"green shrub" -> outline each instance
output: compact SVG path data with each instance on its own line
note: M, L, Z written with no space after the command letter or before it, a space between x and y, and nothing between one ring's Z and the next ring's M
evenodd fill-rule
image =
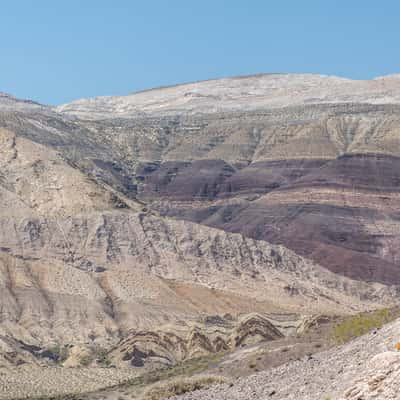
M347 318L338 324L333 329L333 339L338 344L343 344L354 338L361 336L373 330L381 327L385 324L393 320L396 316L394 312L388 309L383 309L375 311L369 313L361 314Z
M81 364L82 366L86 366L90 365L93 361L97 360L98 364L105 367L109 367L112 363L108 357L108 351L105 349L99 346L94 346L90 348L90 354L89 354L81 359Z

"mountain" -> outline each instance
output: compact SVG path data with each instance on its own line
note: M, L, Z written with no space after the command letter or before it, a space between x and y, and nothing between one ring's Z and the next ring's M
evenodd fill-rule
M259 110L284 108L297 105L348 103L375 104L398 104L400 100L400 75L380 77L370 81L354 81L347 79L330 76L299 74L262 74L253 76L212 80L144 91L127 96L115 97L100 97L93 99L83 99L58 107L58 111L78 116L83 119L99 119L120 118L144 115L152 115L161 116L183 114L210 114L234 111L245 112Z
M398 304L400 291L400 196L400 77L395 75L362 82L326 76L277 74L214 80L151 90L122 97L104 97L79 101L57 107L50 107L0 94L0 350L0 366L64 364L70 366L82 364L95 350L110 358L117 367L146 368L172 364L219 351L235 351L241 345L299 334L308 320L316 315L341 315Z
M108 164L114 174L121 168L134 178L129 191L162 214L199 223L285 246L337 273L354 279L389 284L399 282L398 253L398 203L400 139L398 133L400 124L399 113L399 75L377 78L371 81L353 81L341 78L307 75L262 75L258 76L203 82L153 90L127 96L82 100L59 108L62 115L85 117L84 126L96 135L96 141L109 144L118 159L115 166Z
M255 311L268 314L287 312L300 314L290 318L300 325L303 312L349 312L392 302L396 292L384 285L371 285L337 276L286 248L189 222L173 220L142 210L143 206L111 188L99 184L65 162L57 152L3 129L0 134L2 148L0 196L3 205L0 217L0 254L2 322L0 329L4 337L11 336L27 344L47 348L56 343L96 343L109 347L134 329L150 330L163 324L195 321L203 316L231 314L237 316Z

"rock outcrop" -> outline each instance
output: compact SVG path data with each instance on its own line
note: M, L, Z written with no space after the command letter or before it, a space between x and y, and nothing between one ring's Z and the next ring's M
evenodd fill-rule
M250 314L235 320L230 316L226 317L212 316L207 317L202 321L197 323L165 326L152 331L139 331L129 332L110 354L111 359L119 365L124 364L135 367L143 367L144 365L152 367L171 365L190 359L204 356L215 353L233 351L239 347L263 341L275 340L283 337L283 333L266 317L258 314ZM291 321L295 326L300 325L300 321Z
M395 400L399 396L400 382L400 352L388 351L375 356L367 363L367 367L365 371L353 384L350 388L345 391L343 400L356 400L361 398L367 400L378 399L391 399Z

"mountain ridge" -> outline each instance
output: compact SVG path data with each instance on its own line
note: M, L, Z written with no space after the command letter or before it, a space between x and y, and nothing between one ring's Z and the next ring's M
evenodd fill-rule
M308 74L263 74L240 77L227 78L189 83L134 93L126 96L111 96L77 100L71 103L55 107L58 111L86 118L108 118L125 116L136 113L172 115L184 112L189 113L211 113L232 110L253 110L265 108L278 108L290 105L329 103L360 103L383 104L400 103L400 80L397 75L376 78L371 80L354 80L332 76Z

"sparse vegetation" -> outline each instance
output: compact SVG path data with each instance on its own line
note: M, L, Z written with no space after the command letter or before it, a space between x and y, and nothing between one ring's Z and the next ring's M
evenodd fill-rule
M185 393L192 392L200 389L204 389L216 384L226 383L227 379L219 376L212 376L204 375L202 376L196 376L188 378L178 379L174 379L169 381L154 385L148 389L143 394L140 399L143 400L159 400L171 397L177 395L181 395Z
M105 349L99 346L93 346L90 350L90 354L89 354L81 359L81 365L86 366L90 365L92 362L96 361L99 366L108 367L110 367L112 363L110 359L108 357L108 351Z
M188 360L171 367L148 372L136 377L126 380L125 383L109 386L104 390L118 390L127 394L133 399L142 399L143 394L149 395L149 390L154 388L154 394L158 390L171 390L182 391L181 393L197 390L196 388L205 388L208 382L209 386L212 384L221 383L223 378L216 376L213 383L204 379L208 375L199 375L204 371L211 366L216 365L224 353L211 354L213 355ZM30 397L29 400L84 400L90 398L90 390L89 392L78 394L69 394L49 396ZM94 347L92 354L88 356L88 360L99 359L102 354L106 356L100 347ZM162 397L144 397L143 400L157 399Z
M162 381L166 381L179 378L182 379L201 373L211 366L216 364L220 359L224 353L218 353L212 355L188 360L171 367L149 372L130 380L126 384L122 385L126 388L133 389L135 393L142 393L144 389L154 384Z
M343 344L355 338L363 335L375 329L379 329L385 324L393 320L399 316L399 310L383 309L371 312L361 314L344 319L333 328L333 340L338 344Z

